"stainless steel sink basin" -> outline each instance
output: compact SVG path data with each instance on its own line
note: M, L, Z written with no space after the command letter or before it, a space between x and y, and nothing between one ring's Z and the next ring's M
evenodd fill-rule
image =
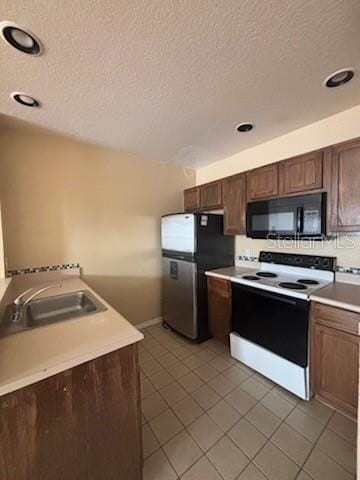
M12 319L13 307L11 304L7 309L0 325L0 337L30 329L52 324L93 314L107 310L105 306L88 290L73 292L49 297L32 300L27 306L22 319L19 323Z

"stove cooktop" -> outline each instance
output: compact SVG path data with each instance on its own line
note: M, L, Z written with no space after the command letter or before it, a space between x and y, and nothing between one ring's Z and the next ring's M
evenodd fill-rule
M276 252L268 252L262 251L259 256L260 262L260 269L246 272L242 275L233 277L232 281L252 287L274 292L281 294L309 300L310 294L334 281L335 277L335 273L336 257L330 257L316 256L308 255L288 254Z
M243 275L232 278L234 282L240 283L251 287L258 288L286 295L309 300L310 295L319 289L334 281L334 273L321 271L314 269L310 269L274 264L270 264L263 263L258 271L253 270L245 273Z

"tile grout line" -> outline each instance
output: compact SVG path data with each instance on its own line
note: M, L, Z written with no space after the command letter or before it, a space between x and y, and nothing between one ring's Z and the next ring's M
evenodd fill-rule
M334 416L336 412L334 409L331 415L324 426L318 438L314 444L312 448L303 465L305 465L311 454L317 446L318 443L322 435L328 426L333 416ZM335 459L331 457L324 451L319 447L318 447L320 451L321 451L323 455L330 459L342 469L354 478L354 473L348 470L341 464ZM304 470L310 477L312 476L309 473ZM349 443L351 442L346 442Z
M274 390L277 385L275 384L270 388L268 390L261 398L257 399L252 395L250 393L243 389L245 393L246 393L256 399L256 403L244 414L241 413L237 410L230 404L226 398L227 396L249 379L254 377L258 372L254 371L251 375L250 373L247 378L243 380L237 385L235 385L233 389L223 396L222 396L215 390L211 387L208 382L204 382L205 384L221 397L217 402L208 409L212 408L216 405L222 400L223 400L238 413L241 415L239 421L243 418L252 410L259 404L261 404L259 405L267 410L267 411L281 420L281 422L272 435L273 436L281 426L284 423L286 423L286 420L294 410L298 407L299 403L299 401L295 404L290 412L283 419L277 415L269 409L263 404L261 402L270 392ZM304 438L312 443L309 439L299 432L290 426L291 425L285 424L288 426L293 430ZM203 386L200 386L190 393L186 392L196 401L197 400L192 397L192 393L193 393L200 389ZM257 426L252 424L250 420L251 425L255 428L261 433L264 434L257 427ZM218 376L222 374L226 369L221 372L218 372ZM286 401L290 404L293 404L284 398L282 399ZM175 379L175 381L177 381L182 378L184 377L182 376L178 378L180 379ZM259 383L263 383L261 381L257 380ZM305 412L301 412L304 414L308 416ZM193 373L196 375L195 371ZM228 382L232 383L230 380ZM202 408L200 404L198 405ZM235 363L233 366L236 365ZM178 403L177 401L175 404ZM322 429L321 434L323 431ZM317 439L316 442L314 443L317 443ZM204 412L207 413L207 411ZM242 362L237 362L240 363ZM199 378L202 380L200 377Z
M211 408L218 404L222 400L223 400L240 415L240 418L228 429L224 432L222 428L216 422L205 410L205 412L218 427L222 430L223 434L207 451L206 449L205 455L210 462L213 467L218 471L220 475L224 478L220 471L218 470L216 466L207 455L210 450L225 437L238 449L242 452L249 461L245 466L240 472L237 477L238 479L248 466L251 463L253 463L253 459L249 458L247 454L238 446L228 434L231 429L241 420L244 419L248 421L245 417L249 411L253 409L263 398L275 388L274 384L261 398L257 400L255 404L244 414L241 413L237 410L224 398L232 392L248 379L253 377L257 372L254 372L242 381L223 397L220 398ZM249 422L253 427L263 435L263 434L256 426ZM274 415L274 414L263 405L262 406L267 410ZM251 396L255 399L250 393L244 390L247 394ZM264 446L271 440L268 438ZM261 451L263 447L257 452L256 456ZM269 478L268 475L265 474L266 478ZM190 431L189 434L192 436ZM195 442L197 440L194 438Z
M271 439L280 428L281 426L290 415L296 408L298 404L298 402L295 406L294 404L292 409L289 413L289 414L284 417L284 419L282 419L266 408L266 406L261 404L261 400L267 395L264 395L249 411L253 409L257 405L260 403L261 406L281 420L280 424L279 425L274 431L264 444L258 451L254 457L251 461L264 475L265 476L271 480L267 474L261 468L261 467L256 464L254 460L261 452L266 446L266 445L270 442L274 445L271 441ZM265 436L263 432L257 428L257 426L253 424L250 420L248 420L251 425L258 431L263 435ZM298 466L290 456L286 455L293 463ZM273 389L277 386L275 384L272 389L270 391L275 390ZM281 452L285 454L281 449L279 449ZM244 415L245 418L245 415L250 412L248 412ZM275 445L278 448L277 446Z
M309 454L306 456L305 461L304 461L300 472L299 471L299 475L302 470L303 471L312 478L313 478L303 467L305 466L307 462L315 448L321 436L325 430L335 412L333 412L325 424L323 429L322 429L320 434L310 450Z
M263 434L253 423L245 418L247 414L259 404L263 408L282 421L267 440L263 447L259 449L254 458L261 452L266 445L270 442L277 448L299 468L299 470L295 478L298 478L302 471L311 477L303 468L314 450L318 444L319 440L326 429L328 428L352 446L352 443L334 430L329 427L329 424L336 412L332 411L331 415L324 424L320 421L323 426L319 435L315 442L310 441L309 439L295 429L290 425L286 423L287 419L299 405L299 401L294 404L282 396L280 392L277 394L284 400L293 405L293 407L285 417L281 418L260 402L272 391L276 388L276 384L272 385L265 394L261 396L251 408L244 414L241 413L230 404L226 398L229 394L242 385L246 381L253 377L258 373L254 371L250 374L244 371L248 376L239 383L235 384L223 374L224 372L237 365L241 368L240 362L230 363L227 368L220 370L214 367L218 374L214 378L223 375L227 381L235 387L224 395L219 393L209 384L213 379L206 381L196 374L195 370L229 353L225 351L215 351L205 346L207 348L216 355L213 359L202 361L202 363L194 367L185 364L190 371L177 378L173 377L166 367L159 363L157 359L151 353L148 348L144 346L145 351L156 361L160 364L161 370L151 375L165 371L172 377L172 381L167 385L174 383L182 386L179 380L190 373L192 373L204 383L190 392L185 389L187 396L171 405L161 395L160 390L168 385L158 388L152 384L150 376L142 372L156 391L152 393L158 392L161 397L165 402L168 408L165 411L171 410L183 427L182 431L186 431L200 449L202 454L200 458L195 461L181 476L183 476L198 461L205 456L210 462L217 472L218 470L207 456L207 453L219 442L226 436L246 457L249 461L239 474L239 477L251 462L258 468L257 464L250 458L246 454L241 448L237 446L228 433L240 420L244 419L249 422L256 430ZM197 442L189 430L189 427L203 415L205 414L213 421L212 417L208 414L209 410L218 404L222 399L241 416L229 429L224 432L222 428L215 422L215 423L222 431L222 436L211 446L207 450L203 450ZM312 446L308 454L303 462L300 466L290 455L285 452L271 440L283 424L311 443ZM202 412L199 416L186 426L173 409L172 407L186 398L190 398L198 405ZM199 402L193 396L194 393L205 385L221 397L212 406L205 410ZM148 424L150 429L160 446L150 455L147 458L159 451L161 449L168 458L163 447L176 436L179 432L173 436L163 445L161 445L149 423L160 415L158 415L149 421L145 418L146 422L142 425ZM320 449L323 454L334 461L340 467L346 472L353 476L353 473L348 470L342 465L330 457L327 453ZM163 353L160 357L172 352L167 350L166 346L162 344L155 337L151 337L159 344L151 348L155 348L160 345L166 349L168 353ZM308 414L299 407L300 412L307 416L316 420L317 418ZM188 358L193 355L198 356L196 351L189 351ZM254 377L254 379L266 387L266 383ZM170 460L168 459L176 475L177 473ZM242 390L254 398L246 389ZM182 362L182 359L177 358L178 362ZM268 475L264 472L262 472L268 479ZM186 348L186 345L181 345L181 347ZM149 393L144 399L151 395ZM222 476L221 472L218 473Z
M172 406L169 406L169 408L165 411L171 410L172 412L184 427L183 430L185 430L193 440L201 451L202 454L200 458L196 460L193 464L190 465L188 469L181 474L181 476L185 475L186 472L191 469L194 464L198 462L201 458L206 457L210 463L221 476L223 478L224 478L222 474L221 473L211 461L207 456L207 452L215 445L226 436L232 443L234 443L231 438L227 436L227 433L232 427L225 432L223 430L223 434L217 441L217 442L204 452L202 448L197 444L196 440L188 429L188 427L196 421L201 416L205 414L209 416L212 421L214 421L207 413L207 411L204 411L200 404L196 401L196 399L192 397L192 393L200 389L203 385L194 390L194 391L190 393L187 390L187 397L184 398L191 397L195 403L199 405L199 406L202 410L203 413L187 426L185 426L185 425L172 408ZM152 420L147 423L149 427L159 444L159 448L151 454L148 458L160 450L162 450L164 454L168 460L176 475L177 475L177 472L170 459L167 455L166 452L163 447L169 442L177 435L182 432L177 433L168 440L162 446L159 441L157 437L150 424L151 421L159 417L161 414L152 419ZM251 459L250 459L245 455L249 460L249 461L245 467L245 468L238 474L241 475L244 469L251 463ZM220 396L220 398L211 408L221 401L221 400L225 400L225 398ZM206 382L204 382L204 385L206 385L210 388L216 393L219 393L212 389L211 386ZM235 385L234 387L227 395L230 393L239 386L242 382L238 385ZM196 368L190 371L192 372L196 375L197 374L193 371L199 367L194 367ZM176 383L179 383L178 380L183 377L183 376L178 379L174 379ZM252 377L255 373L253 373L246 378L248 378ZM216 358L222 355L222 353L219 353ZM151 384L155 387L152 383L150 378L148 378ZM224 372L218 372L218 376ZM214 422L218 427L222 430L222 428ZM178 480L182 477L178 476L177 478ZM175 403L174 405L180 402L181 400L180 401ZM207 363L206 360L203 364ZM158 393L160 389L158 389L157 391ZM240 417L239 422L240 420L243 417ZM167 404L168 405L168 404L165 399L164 399ZM232 364L229 368L231 368ZM246 380L248 379L244 379L244 381ZM236 446L236 448L240 448L238 447ZM183 375L186 376L187 374ZM203 381L200 377L199 378ZM240 451L242 451L241 448ZM233 408L231 405L230 406ZM164 413L166 412L161 412Z

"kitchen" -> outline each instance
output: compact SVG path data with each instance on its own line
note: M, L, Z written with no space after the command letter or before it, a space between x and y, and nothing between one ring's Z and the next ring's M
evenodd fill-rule
M77 4L71 9L32 0L24 7L6 0L1 21L1 54L8 69L0 81L3 93L0 121L0 193L2 225L0 248L0 477L8 480L72 478L76 479L185 480L208 478L216 480L293 480L350 479L356 476L356 450L359 365L359 258L360 202L357 177L360 154L360 118L356 20L360 14L358 2L272 2L268 4L240 2L160 2L150 8L141 1L95 4L92 11ZM248 56L238 41L248 41L257 55Z

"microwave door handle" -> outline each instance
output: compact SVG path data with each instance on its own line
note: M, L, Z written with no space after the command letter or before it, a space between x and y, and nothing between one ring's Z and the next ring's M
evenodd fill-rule
M297 207L296 220L297 225L296 230L297 233L299 234L303 233L304 223L304 208L302 207Z

